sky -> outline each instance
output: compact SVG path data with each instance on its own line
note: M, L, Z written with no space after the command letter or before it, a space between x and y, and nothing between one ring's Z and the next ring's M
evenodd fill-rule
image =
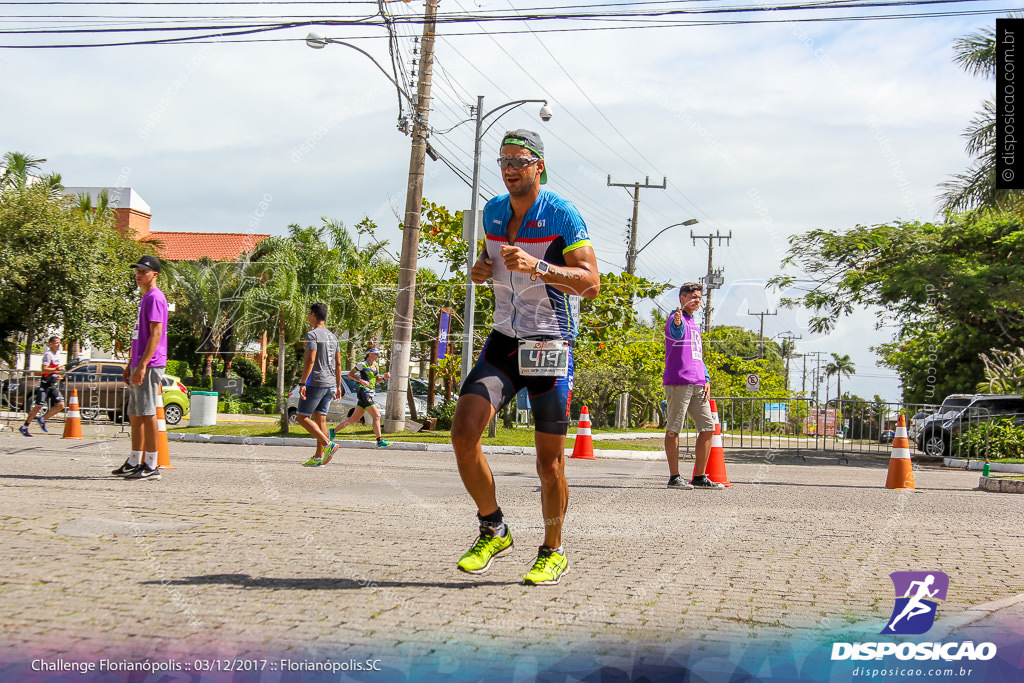
M935 220L939 184L969 164L961 133L993 89L992 81L968 75L953 63L954 40L994 24L997 14L881 21L803 22L489 35L495 31L557 28L551 21L443 26L435 47L430 143L468 176L474 141L468 106L483 94L486 110L516 99L547 99L554 113L549 123L538 120L538 103L517 107L496 121L482 142L482 193L491 197L502 189L494 160L502 131L529 127L543 136L550 188L576 203L588 224L602 271L622 271L632 199L617 183L667 184L665 189L641 189L637 244L643 246L664 227L695 217L700 223L661 233L637 258L637 275L677 285L706 274L708 241L690 239L692 233L732 235L713 249L714 267L723 269L724 287L713 292L714 322L758 330L759 319L748 312L777 312L764 318L765 337L793 333L800 353L850 354L857 371L842 387L861 396L899 400L899 383L893 371L878 366L870 346L890 340L893 326L876 329L881 311L858 311L825 336L808 330L809 312L778 307L779 292L765 289L766 280L781 273L789 236L817 228L840 230L902 219ZM396 220L404 206L410 139L397 130L396 90L366 57L341 44L314 51L304 44L308 26L267 33L267 42L54 49L0 49L0 151L19 151L47 159L44 170L59 172L67 186L130 186L151 206L153 230L285 233L289 224L316 225L325 216L351 226L370 215L397 254L401 242ZM453 210L469 208L470 188L442 162L427 161L424 196ZM377 28L315 27L326 36L352 41L388 67L388 45ZM34 8L22 4L17 14L139 12L108 7ZM509 12L508 1L442 2L440 8ZM3 46L65 41L66 37L0 36ZM423 2L392 3L395 15L422 14ZM1016 9L1021 3L972 2L969 9ZM413 40L402 38L399 56L409 72ZM656 303L664 310L677 305L671 290ZM801 360L796 359L791 381L801 387ZM222 9L206 4L191 11L213 14ZM419 32L415 26L402 26L404 36ZM8 30L27 21L6 19Z

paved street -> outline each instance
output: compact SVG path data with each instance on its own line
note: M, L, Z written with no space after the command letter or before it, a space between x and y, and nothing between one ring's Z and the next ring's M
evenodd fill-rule
M304 448L171 443L172 465L159 481L124 481L108 475L127 455L127 438L64 440L49 435L30 440L8 432L0 436L0 541L4 569L0 584L3 648L12 653L110 656L213 653L228 656L276 652L429 656L448 646L467 653L616 653L624 648L652 648L806 636L847 627L877 634L893 606L892 570L941 570L951 577L940 621L1022 592L1024 496L980 492L977 473L927 467L916 472L917 492L886 491L884 462L855 459L851 465L729 461L731 489L716 492L667 490L664 462L606 459L567 462L571 500L564 538L571 569L558 587L520 586L543 535L538 486L532 458L520 455L490 455L502 507L515 537L515 550L478 578L458 573L454 563L476 537L475 513L448 452L346 450L325 468L303 468ZM1020 602L1005 612L1020 620Z

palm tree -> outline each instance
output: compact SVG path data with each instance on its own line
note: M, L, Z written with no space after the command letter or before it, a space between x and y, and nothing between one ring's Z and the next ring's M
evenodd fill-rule
M20 152L6 152L3 157L3 169L0 175L0 190L11 188L24 188L28 183L33 170L37 169L47 160L42 158L36 158Z
M965 149L974 159L970 167L939 186L943 189L940 197L942 210L948 214L978 208L1007 209L1024 203L1024 194L1016 190L1002 190L996 188L996 149L995 128L996 116L994 100L988 98L962 135L966 140ZM970 74L994 79L996 72L996 37L994 28L986 28L954 41L955 54L954 61Z
M837 406L837 410L841 408L842 393L841 390L841 379L843 375L849 377L856 372L853 361L848 354L840 355L832 352L833 361L825 366L825 373L827 377L837 375L837 391L838 397Z

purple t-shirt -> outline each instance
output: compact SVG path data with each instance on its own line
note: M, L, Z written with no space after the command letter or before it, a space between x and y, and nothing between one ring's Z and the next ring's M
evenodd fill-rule
M682 314L683 326L674 326L674 313L666 320L665 333L666 357L663 384L667 386L684 385L704 385L709 379L703 360L701 335L699 326L693 318L685 313Z
M167 361L167 341L168 311L166 297L159 288L153 287L143 295L139 305L136 327L132 337L130 363L132 367L137 366L144 353L150 337L150 322L162 322L162 333L154 354L148 365L150 367L166 367Z

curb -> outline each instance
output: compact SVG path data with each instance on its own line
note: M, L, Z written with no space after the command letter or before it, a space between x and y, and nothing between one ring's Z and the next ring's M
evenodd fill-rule
M201 443L247 445L286 447L313 447L313 440L308 438L290 437L246 437L231 435L218 435L168 432L167 436L168 440L189 443ZM656 451L595 450L595 455L601 454L599 459L616 459L658 461L664 460L664 452ZM451 444L440 444L416 442L392 442L387 450L454 453ZM495 446L483 445L483 452L489 454L534 456L535 452L534 447L506 446ZM375 443L371 441L355 440L339 440L335 442L347 449L377 450ZM572 456L572 448L567 448L565 452L566 456Z
M943 466L953 468L982 471L985 461L976 459L969 460L949 457L943 458ZM990 463L990 471L995 472L1002 472L1020 474L1024 474L1024 464L1008 463Z
M1024 480L1016 479L1004 479L996 477L986 477L982 476L979 481L979 489L985 491L1001 493L1011 493L1024 494Z

